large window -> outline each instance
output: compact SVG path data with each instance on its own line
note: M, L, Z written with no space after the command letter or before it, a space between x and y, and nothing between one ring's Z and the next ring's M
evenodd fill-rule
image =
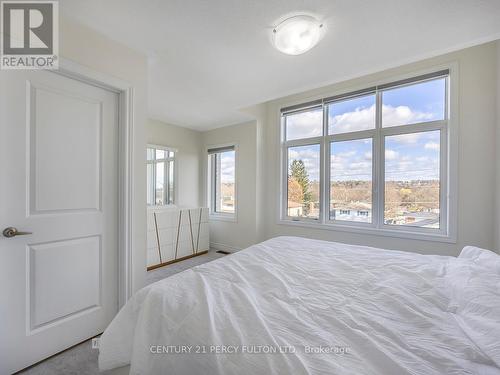
M158 146L147 146L147 205L166 205L174 203L174 178L175 150L170 149Z
M423 76L373 87L359 91L282 109L282 152L283 158L282 219L346 227L353 227L443 235L447 234L448 178L448 167L447 163L449 123L449 71L441 71Z
M208 185L209 183L208 196L211 215L212 214L229 217L234 217L236 210L236 153L235 146L226 146L209 149L208 152Z

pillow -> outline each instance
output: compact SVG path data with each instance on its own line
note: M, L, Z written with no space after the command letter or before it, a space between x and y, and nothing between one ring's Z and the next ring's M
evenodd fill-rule
M450 300L448 311L452 313L461 329L496 365L500 367L500 270L498 266L498 260L500 256L486 250L471 247L467 247L461 252L459 261L451 267L447 284L451 287Z
M484 249L472 246L465 246L461 252L458 258L462 258L469 259L476 264L480 266L485 267L496 273L500 275L500 255L489 250Z

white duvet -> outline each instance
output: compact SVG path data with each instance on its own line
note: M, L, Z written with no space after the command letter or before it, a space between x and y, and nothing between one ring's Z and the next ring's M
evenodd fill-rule
M280 237L259 244L237 253L175 275L151 285L137 292L119 313L102 336L100 344L99 366L101 371L130 364L130 374L263 374L399 374L500 374L500 273L477 264L471 257L460 258L422 255L292 237ZM480 288L477 299L473 289L469 288L469 296L461 294L469 280L476 280L475 288Z

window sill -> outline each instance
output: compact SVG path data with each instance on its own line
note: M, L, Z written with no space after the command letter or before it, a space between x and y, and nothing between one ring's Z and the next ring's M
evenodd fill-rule
M396 238L405 239L421 240L425 241L451 243L457 243L456 236L438 233L421 233L409 230L396 230L375 228L367 226L365 227L350 225L333 224L327 223L329 224L310 221L300 221L281 219L276 223L279 225L284 225L308 228L323 230L337 231L355 233L361 234Z
M174 204L158 205L149 205L148 203L147 208L159 209L157 208L176 208L178 207Z
M209 222L210 220L219 221L232 222L236 223L237 221L236 215L234 214L222 214L212 213L210 214L209 215Z

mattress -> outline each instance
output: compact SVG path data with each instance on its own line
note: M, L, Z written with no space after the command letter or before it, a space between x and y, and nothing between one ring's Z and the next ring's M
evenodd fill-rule
M103 334L100 343L99 366L102 371L130 365L130 374L381 374L500 374L497 340L483 340L483 335L475 335L477 327L498 334L495 318L488 320L489 311L500 305L500 293L495 287L500 279L493 270L486 272L470 258L445 257L356 246L295 237L278 237L250 247L237 253L166 278L139 291L129 300ZM478 307L470 308L468 299L461 294L475 274L481 282L475 288L488 289L493 284L492 295L487 293L475 302L481 308L483 301L493 307L480 310L479 326L477 321ZM467 314L476 314L470 322Z

